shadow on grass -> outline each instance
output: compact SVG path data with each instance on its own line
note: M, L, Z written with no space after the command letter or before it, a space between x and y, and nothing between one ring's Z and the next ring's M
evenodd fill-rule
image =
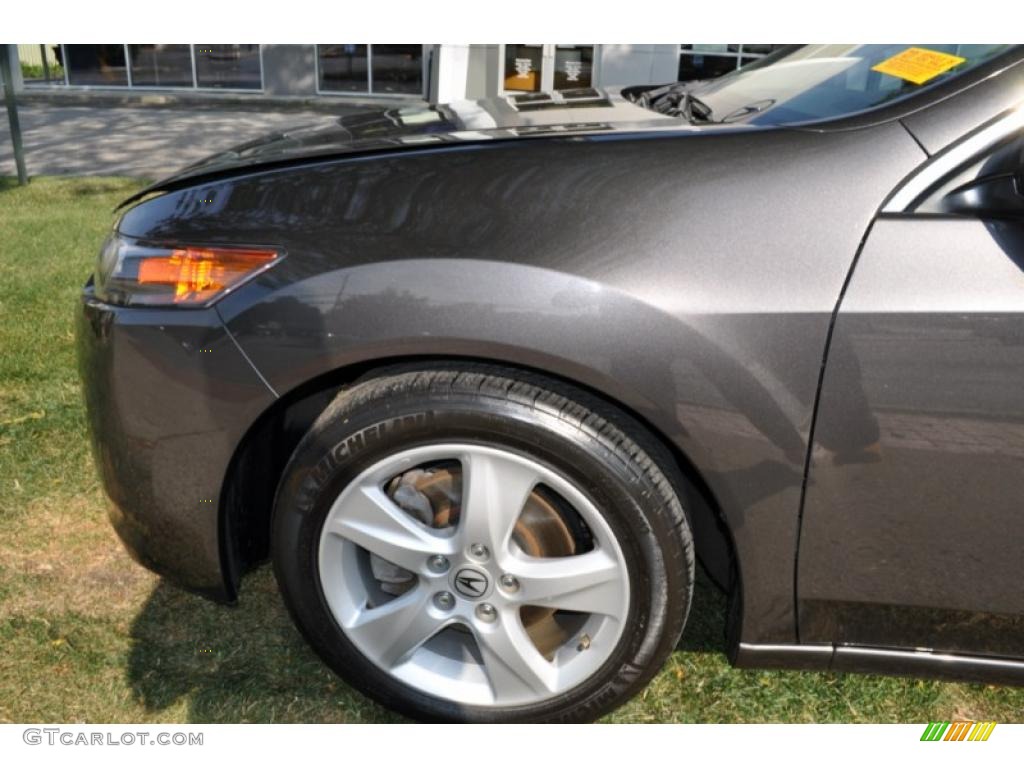
M132 646L126 675L134 695L154 715L169 709L171 718L184 717L191 722L394 722L400 719L344 684L312 652L293 625L279 595L270 569L266 566L247 578L237 607L220 606L160 581L131 625ZM724 653L725 597L699 568L693 607L679 650L700 653ZM185 706L184 716L176 709Z
M0 193L16 190L20 187L17 177L0 176Z
M684 633L677 646L677 650L686 652L726 654L726 635L727 601L726 595L713 583L702 567L698 564L691 608Z
M29 183L24 189L34 188L39 185L52 190L52 194L66 194L73 198L83 198L107 195L120 195L125 196L151 183L149 179L136 179L128 180L118 177L61 177L51 176L47 177L29 176ZM0 176L0 193L14 191L22 188L16 177ZM59 190L51 184L59 180L62 186Z
M191 722L391 722L400 719L348 687L315 656L294 627L281 600L269 568L264 567L246 579L239 604L233 608L217 605L162 582L154 589L131 627L132 646L127 669L128 681L136 698L153 714L184 705L187 713L171 712L172 718L185 717Z
M125 187L125 183L123 179L83 179L73 185L70 191L73 197L85 197L120 193L127 194ZM141 185L144 182L138 181L135 186Z

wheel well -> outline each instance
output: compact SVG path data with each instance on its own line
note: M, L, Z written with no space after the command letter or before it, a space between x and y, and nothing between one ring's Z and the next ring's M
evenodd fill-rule
M674 482L687 510L695 541L697 556L713 581L733 599L739 595L739 568L732 539L713 494L691 461L653 425L636 412L590 387L548 372L491 360L461 357L404 357L375 360L339 369L314 379L279 398L247 432L233 458L225 482L221 508L221 545L226 581L234 594L245 571L267 559L269 552L270 524L274 497L285 466L302 437L339 391L377 369L410 363L487 364L563 382L583 390L639 423L673 460L683 483ZM738 604L734 601L729 623L733 625L738 617Z

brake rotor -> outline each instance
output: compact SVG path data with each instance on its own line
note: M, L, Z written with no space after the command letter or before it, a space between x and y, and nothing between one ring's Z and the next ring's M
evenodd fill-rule
M462 492L462 466L455 460L409 471L392 479L384 489L397 505L424 524L436 528L452 527L458 524ZM514 528L512 538L516 545L528 556L543 558L571 556L577 552L576 540L554 500L539 487L529 495ZM549 659L570 638L570 633L558 624L555 609L539 606L523 606L519 613L525 629L540 653ZM385 593L399 596L416 584L416 575L370 553L371 570Z

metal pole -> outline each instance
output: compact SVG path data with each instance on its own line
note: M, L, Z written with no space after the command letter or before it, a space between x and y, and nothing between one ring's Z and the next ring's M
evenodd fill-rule
M28 184L28 177L25 164L20 125L18 118L13 75L11 70L10 57L11 47L8 43L0 46L0 73L4 86L5 105L8 116L19 182L22 186Z
M45 44L40 44L39 46L45 82L48 86L50 82L50 75Z

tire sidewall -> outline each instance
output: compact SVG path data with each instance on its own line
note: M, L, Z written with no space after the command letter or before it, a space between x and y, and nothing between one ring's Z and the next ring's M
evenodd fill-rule
M523 403L481 396L453 395L424 402L424 396L389 396L386 402L370 403L349 410L341 398L321 416L294 453L277 496L273 524L274 569L289 609L301 631L324 659L352 685L387 706L419 720L524 721L588 721L620 704L650 679L681 633L690 586L680 569L667 567L665 546L677 540L671 517L649 502L658 498L658 489L618 451L583 426ZM599 671L573 689L535 704L512 707L484 707L467 705L439 698L402 683L372 663L350 642L330 611L318 576L320 539L327 513L344 488L369 467L402 450L439 443L480 444L520 453L555 470L582 491L605 518L622 550L629 578L630 606L623 632L614 651Z

